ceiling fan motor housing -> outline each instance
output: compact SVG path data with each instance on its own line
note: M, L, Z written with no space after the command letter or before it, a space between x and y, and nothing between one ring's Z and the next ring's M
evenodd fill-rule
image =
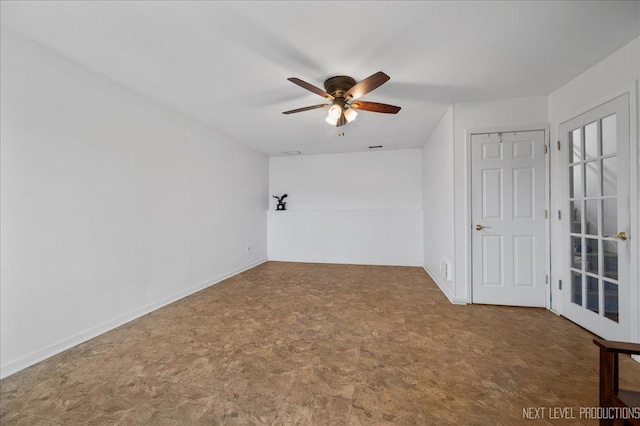
M344 94L356 84L356 81L352 77L344 76L335 76L328 79L324 82L325 91L331 95L336 98L342 98Z

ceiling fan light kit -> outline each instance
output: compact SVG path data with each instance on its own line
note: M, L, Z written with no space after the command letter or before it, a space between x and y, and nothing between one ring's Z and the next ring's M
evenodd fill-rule
M333 117L329 114L328 114L325 120L328 123L335 126L336 124L337 126L338 117Z
M329 108L326 120L329 124L340 127L355 120L357 114L356 109L380 113L397 114L401 108L393 105L364 101L352 102L380 86L391 78L387 75L380 71L357 83L352 77L344 76L335 76L328 79L324 82L325 91L294 77L287 79L293 83L329 100L331 104L322 104L286 111L282 114L290 114L322 108Z
M344 115L348 123L349 123L355 120L357 116L357 112L352 108L351 108L344 111Z
M330 108L329 106L328 116L332 118L337 120L342 113L342 107L334 103Z

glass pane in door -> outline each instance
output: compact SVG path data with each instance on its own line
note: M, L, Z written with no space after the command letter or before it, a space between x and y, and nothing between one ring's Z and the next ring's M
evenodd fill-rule
M583 197L582 188L582 181L581 170L582 166L580 165L570 166L570 198L576 198Z
M614 283L608 281L604 281L604 316L609 319L613 321L618 322L618 285Z
M585 233L591 235L598 235L598 222L598 208L599 200L585 200Z
M599 312L599 286L598 279L587 275L586 288L587 300L587 309L597 313Z
M569 161L571 163L581 161L582 157L582 147L581 132L581 128L579 128L574 130L570 133L570 137L572 148Z
M601 120L602 124L602 155L605 156L609 154L616 154L616 146L617 142L616 137L616 115L614 114Z
M605 237L612 236L617 234L618 226L617 220L618 216L617 204L618 202L617 198L612 198L608 199L604 199L602 202L602 212L603 234Z
M602 172L603 178L602 182L603 188L603 196L617 196L617 161L616 157L610 157L602 160Z
M603 241L603 257L604 255L603 264L603 274L605 277L617 280L618 278L618 241Z
M586 238L585 241L584 258L585 256L585 271L596 274L598 273L599 254L598 245L598 240L593 238Z
M599 180L599 170L598 161L591 161L585 163L585 192L587 197L595 197L600 195Z
M583 208L582 207L584 201L579 200L579 201L570 201L571 221L570 232L575 233L582 233L582 212Z
M573 253L572 251L572 262L571 266L576 269L582 269L582 241L581 237L571 237Z
M585 126L585 159L592 159L598 157L598 152L597 127L597 121Z
M572 302L581 306L582 306L582 274L571 271L571 298Z

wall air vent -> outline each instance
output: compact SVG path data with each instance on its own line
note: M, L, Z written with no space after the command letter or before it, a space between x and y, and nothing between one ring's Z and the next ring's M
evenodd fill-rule
M383 146L381 145L377 145L379 146L369 146L369 149L376 149L383 148Z
M285 154L288 155L301 155L301 151L286 151Z
M447 281L451 281L452 275L451 267L451 263L448 259L444 258L443 257L440 261L440 273Z

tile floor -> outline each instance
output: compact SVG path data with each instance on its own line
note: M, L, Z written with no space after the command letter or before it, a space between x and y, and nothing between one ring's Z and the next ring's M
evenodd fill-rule
M598 351L589 332L543 309L472 305L452 306L421 268L285 263L269 262L129 323L0 381L0 424L5 425L164 425L273 424L354 425L409 424L429 425L598 424L581 419L568 421L549 419L549 407L571 407L577 418L579 408L598 405ZM625 356L621 360L623 383L632 388L640 386L640 365ZM525 407L545 407L543 420L522 419Z

